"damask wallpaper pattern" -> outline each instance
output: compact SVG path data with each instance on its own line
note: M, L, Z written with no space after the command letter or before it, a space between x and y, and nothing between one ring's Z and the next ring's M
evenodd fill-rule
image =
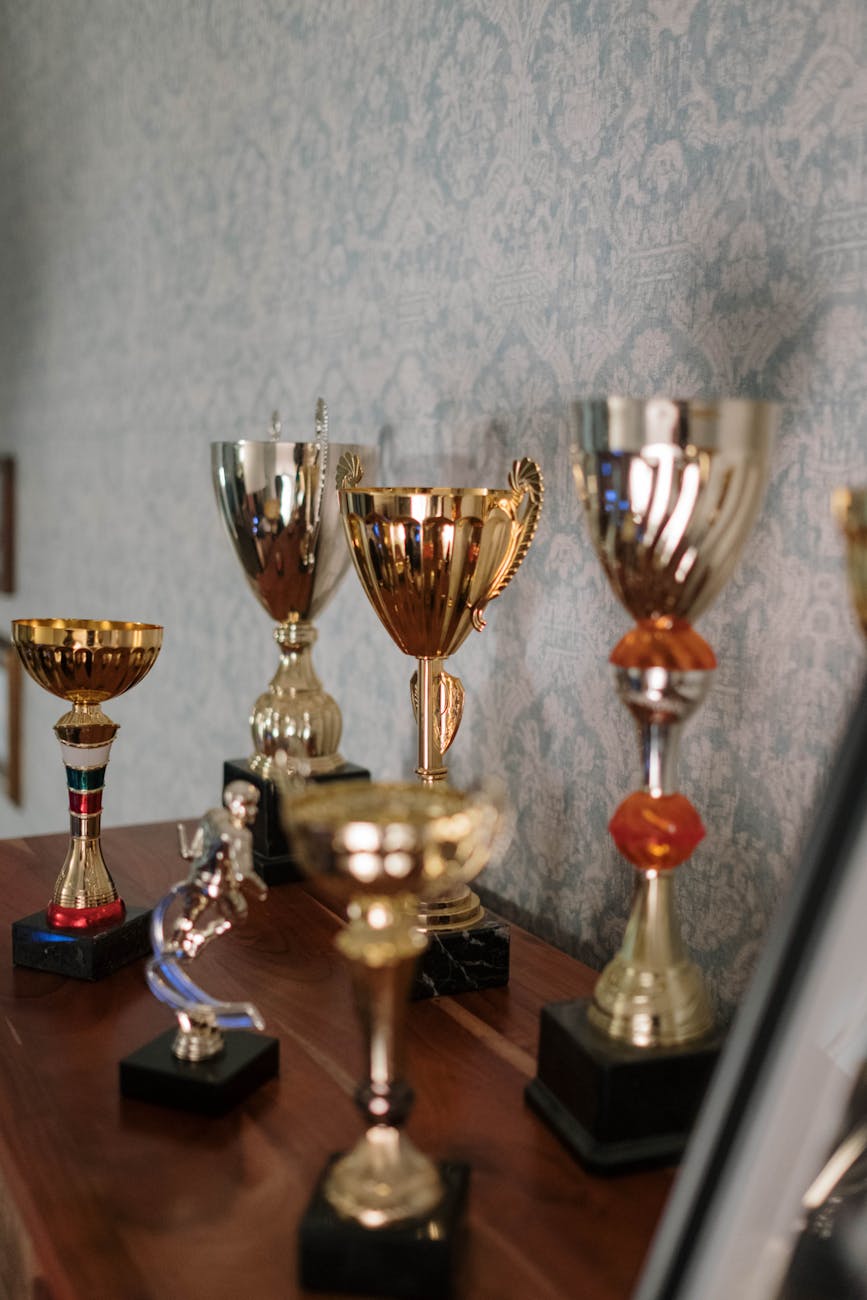
M502 482L513 455L538 457L548 484L543 522L524 568L452 665L467 686L467 708L450 767L459 783L484 770L503 773L518 815L513 841L486 884L505 911L598 965L620 941L631 880L605 834L609 814L638 777L635 737L610 685L606 656L627 625L590 551L568 470L569 401L606 392L765 396L785 405L766 503L738 574L700 627L720 658L716 684L684 740L683 787L701 809L709 832L679 886L686 935L727 1012L744 987L777 899L788 882L865 658L847 605L841 544L827 510L831 487L867 476L867 10L860 0L302 0L0 1L0 446L20 459L20 592L0 601L2 617L64 613L164 621L166 647L148 682L113 707L122 728L109 771L105 824L199 814L218 798L222 758L247 751L246 713L275 663L267 619L251 598L220 529L209 481L209 441L264 434L272 406L295 437L308 434L318 393L329 399L334 437L382 444L386 477ZM350 575L322 622L317 667L344 709L344 753L384 776L407 775L414 757L407 664L386 638ZM26 696L26 808L0 807L0 835L62 828L63 777L51 730L59 708L33 687Z

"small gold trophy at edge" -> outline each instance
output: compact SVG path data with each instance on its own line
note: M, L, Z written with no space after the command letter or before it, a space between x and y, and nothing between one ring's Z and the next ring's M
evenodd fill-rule
M119 727L103 712L102 704L136 686L152 668L162 644L163 628L152 624L55 618L13 620L12 639L26 672L41 687L73 705L54 725L67 777L70 817L70 839L67 854L40 926L40 914L13 924L13 962L94 980L149 950L149 913L143 909L126 909L104 861L101 843L102 798L110 749ZM79 939L49 942L50 931L75 931Z
M691 626L728 581L759 510L779 413L773 404L749 400L685 401L612 397L575 403L574 476L594 547L615 593L636 622L610 655L617 692L637 723L644 787L626 796L608 826L617 847L635 869L635 898L621 949L600 975L591 1000L543 1008L538 1076L528 1087L527 1099L588 1166L602 1169L672 1160L682 1151L719 1047L704 977L683 946L674 904L674 870L689 858L705 832L697 810L676 787L676 764L682 726L704 700L716 662L712 648ZM578 1098L573 1081L577 1076L591 1081Z
M464 692L461 681L447 672L443 661L458 650L472 630L485 627L485 607L504 590L522 563L535 534L543 502L543 477L537 464L528 457L513 463L507 488L400 487L361 486L364 468L357 455L344 455L338 463L337 482L341 510L354 565L372 607L400 650L418 662L411 683L411 697L418 725L418 763L415 771L423 785L433 788L448 775L443 758L455 738L462 715ZM483 919L484 911L476 894L465 885L422 902L420 917L423 928L448 942L449 933L464 933ZM463 985L440 985L428 991L449 993L507 982L507 947L504 968Z
M832 498L833 513L846 538L847 546L847 564L849 584L855 612L863 633L867 638L867 489L838 488Z
M301 864L348 913L349 923L334 940L352 970L358 1009L366 1039L367 1072L355 1095L367 1128L352 1150L331 1160L300 1226L301 1285L319 1290L390 1295L398 1259L403 1295L436 1296L449 1295L457 1233L470 1170L464 1163L436 1163L416 1147L402 1130L412 1106L412 1092L403 1075L403 1043L408 994L416 961L428 941L416 923L419 900L449 883L471 880L486 864L496 841L501 816L497 798L484 793L463 793L441 783L430 790L410 783L375 784L340 782L285 795L283 806L286 828Z

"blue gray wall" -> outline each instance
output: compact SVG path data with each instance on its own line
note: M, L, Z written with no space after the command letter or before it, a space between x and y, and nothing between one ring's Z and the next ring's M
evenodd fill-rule
M199 814L218 798L222 757L247 750L246 712L273 669L269 622L248 593L220 529L209 482L208 441L261 434L275 405L293 437L309 434L317 393L329 399L333 436L374 442L386 428L392 478L448 469L496 485L515 453L539 458L549 487L543 523L525 567L454 662L468 695L451 771L460 783L483 770L504 773L519 817L513 845L486 881L512 913L597 965L617 946L627 908L631 873L609 844L605 822L639 770L630 721L614 699L605 658L628 624L606 587L586 539L567 465L567 403L584 392L764 395L786 404L766 505L737 576L700 626L720 658L716 686L685 741L682 784L707 819L708 837L680 878L685 931L726 1008L740 993L797 852L865 658L850 612L828 493L837 482L867 478L867 10L861 0L342 0L198 0L0 0L0 450L15 451L20 467L19 592L0 601L0 616L68 614L165 622L165 650L150 679L110 710L122 726L109 771L106 824ZM350 575L322 624L317 666L345 710L344 752L384 776L407 775L414 757L406 662L387 639ZM27 685L25 808L0 805L0 835L63 828L63 775L51 730L59 704Z

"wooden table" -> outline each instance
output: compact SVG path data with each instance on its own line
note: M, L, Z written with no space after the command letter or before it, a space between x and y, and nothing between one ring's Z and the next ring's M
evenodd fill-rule
M196 979L218 996L255 999L281 1046L281 1074L228 1117L212 1121L119 1098L116 1062L172 1024L170 1016L147 991L140 962L95 985L11 967L9 925L43 904L64 855L64 835L7 840L0 844L3 895L0 1006L0 1295L56 1300L221 1300L283 1300L297 1295L295 1229L327 1153L350 1146L361 1130L352 1095L361 1067L361 1043L346 972L330 943L338 921L303 885L274 887L266 904L251 903L248 925L213 945L196 965ZM462 1300L608 1300L629 1296L671 1181L670 1170L603 1179L587 1176L522 1101L522 1090L533 1073L540 1005L589 991L593 972L515 927L512 939L512 978L510 988L414 1004L409 1015L409 1073L417 1098L408 1129L430 1155L468 1160L473 1166L466 1251L457 1291ZM184 874L172 824L112 829L104 834L105 856L128 903L151 903Z

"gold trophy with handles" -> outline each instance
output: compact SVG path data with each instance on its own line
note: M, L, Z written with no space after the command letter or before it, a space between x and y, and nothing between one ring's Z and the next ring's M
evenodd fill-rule
M418 726L418 759L415 772L423 786L434 789L448 776L444 758L459 729L464 701L464 684L444 666L474 630L484 629L486 607L506 589L527 554L536 531L543 502L543 477L536 462L528 458L514 461L507 486L499 488L383 487L362 485L364 467L359 457L349 452L338 461L337 482L341 513L354 566L372 607L398 648L417 663L409 688ZM464 883L422 900L419 921L431 940L415 987L418 996L469 991L508 983L509 927L485 913L477 895Z

